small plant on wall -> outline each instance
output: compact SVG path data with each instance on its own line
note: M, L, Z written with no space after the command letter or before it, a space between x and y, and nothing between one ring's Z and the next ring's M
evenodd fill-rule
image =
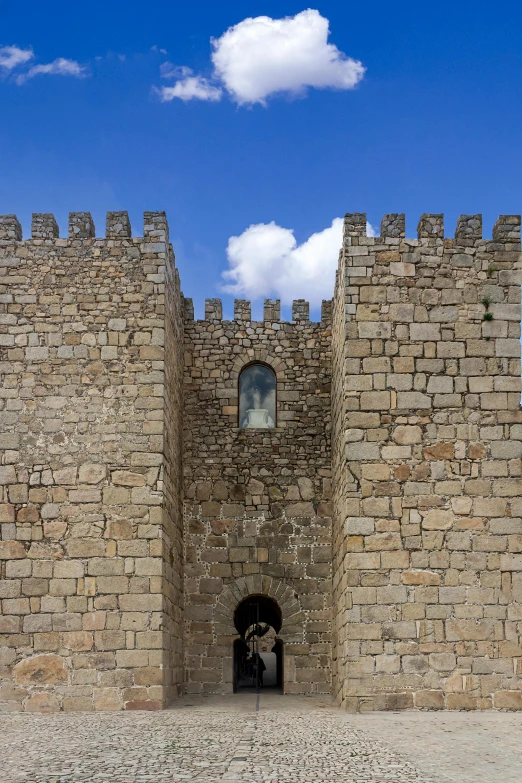
M480 300L485 309L482 320L486 322L489 322L493 320L493 314L489 311L490 303L491 305L491 300L489 296L485 296ZM486 340L490 341L490 336L486 336Z

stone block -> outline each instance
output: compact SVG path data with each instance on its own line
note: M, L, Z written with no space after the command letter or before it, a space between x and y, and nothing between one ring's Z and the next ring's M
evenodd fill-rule
M123 707L123 700L121 692L119 688L112 688L106 687L104 688L96 688L93 692L93 703L95 711L111 712L112 711L120 711Z
M5 466L0 466L0 485L5 485L16 484L17 480L16 472L14 466L9 465Z
M386 391L379 391L369 392L370 391L361 393L360 398L360 402L361 410L389 410L391 402L390 392Z
M105 465L93 462L86 462L79 466L78 481L82 484L98 484L105 479L107 470Z
M28 698L24 705L24 711L29 712L34 712L44 714L51 714L60 711L60 703L57 697L50 693L41 692L43 693L34 693Z
M429 409L432 407L432 398L429 396L420 392L397 392L397 408L410 410Z
M411 323L409 327L411 341L431 341L435 342L441 339L440 325L437 323L433 324L427 323Z
M499 691L493 695L493 702L495 709L518 710L522 710L522 691L519 690L515 691Z
M476 697L467 694L455 693L449 692L446 696L446 700L447 708L451 710L459 710L466 711L478 709L478 701Z
M116 630L94 631L94 639L95 649L100 651L117 650L124 650L126 645L125 638L125 632Z
M357 517L348 517L345 522L345 531L347 535L369 535L375 532L375 522L373 518Z
M453 514L451 511L442 509L432 509L426 513L422 520L422 527L426 530L447 530L452 527L454 520Z
M442 691L432 690L420 690L415 695L415 707L422 709L444 709L445 704L444 699L444 694Z
M64 659L59 656L51 654L43 654L26 658L22 660L14 666L13 671L15 681L17 685L52 685L67 681L67 674Z
M26 551L22 543L18 541L0 541L0 560L22 559L26 557Z
M390 274L399 277L411 277L415 276L415 265L411 263L397 262L390 262Z
M431 571L406 571L402 573L402 580L405 585L433 585L438 586L441 582L441 577L439 573Z

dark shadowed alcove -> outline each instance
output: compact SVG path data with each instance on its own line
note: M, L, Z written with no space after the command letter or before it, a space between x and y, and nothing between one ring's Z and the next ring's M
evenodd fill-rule
M275 637L282 627L282 615L278 604L271 598L261 595L255 595L244 599L237 607L234 616L234 624L240 636L234 643L234 692L241 690L254 690L258 691L262 688L283 688L283 642Z

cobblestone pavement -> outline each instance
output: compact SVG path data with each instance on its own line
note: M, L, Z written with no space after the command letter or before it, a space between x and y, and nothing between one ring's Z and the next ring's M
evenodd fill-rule
M437 783L510 783L520 783L522 779L522 714L518 712L426 712L378 713L346 717L349 723L367 736L376 738L384 744L393 746L397 753L415 763L426 774L431 775Z
M328 701L262 695L256 711L256 696L248 694L228 699L182 699L172 710L156 712L60 714L54 715L8 714L0 715L0 782L8 783L129 783L194 781L201 783L450 783L515 783L522 779L521 714L443 714L428 713L348 715L333 709Z

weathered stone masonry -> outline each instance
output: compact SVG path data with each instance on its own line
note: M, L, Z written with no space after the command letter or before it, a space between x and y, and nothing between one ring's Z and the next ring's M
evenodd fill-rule
M364 214L347 215L333 306L324 302L321 323L311 323L306 302L294 301L292 323L281 322L278 301L266 301L263 321L252 323L249 302L236 301L233 321L223 321L220 300L207 300L204 321L195 321L191 301L182 298L164 213L145 213L143 238L132 238L127 213L108 213L106 239L97 239L90 213L71 213L68 239L60 239L53 215L33 215L32 238L24 241L15 216L0 217L0 709L26 711L161 709L181 693L231 692L235 608L245 596L270 595L281 607L285 693L330 692L349 710L421 708L522 708L522 415L520 409L520 218L504 215L494 227L492 240L483 240L480 216L462 216L454 239L444 238L442 215L422 216L417 240L406 239L403 214L384 216L380 238L366 237ZM277 421L274 430L243 430L238 427L238 380L242 369L252 361L269 365L277 375Z
M108 213L106 239L96 239L89 213L72 213L68 239L60 239L53 215L34 215L32 240L21 241L21 227L13 215L0 220L1 428L2 463L0 469L1 493L0 661L2 677L0 699L10 710L160 708L182 688L181 611L181 493L180 458L181 372L181 309L179 287L163 213L146 213L143 238L131 239L127 213ZM168 390L165 395L164 358L165 328L168 336Z
M482 240L480 215L460 218L455 239L444 239L442 215L423 215L416 240L405 239L404 214L385 217L379 238L366 238L365 215L347 215L337 280L333 346L334 610L334 694L351 710L391 709L417 707L461 709L522 707L522 414L520 410L520 217L501 217L493 229L493 240Z
M329 303L324 303L322 323L309 322L308 303L294 301L292 323L280 322L279 302L265 302L264 322L251 322L250 302L236 301L233 321L221 321L221 302L208 300L205 321L186 320L186 368L184 434L185 512L185 595L186 685L188 692L227 692L232 690L232 642L238 636L233 624L233 609L246 595L265 594L275 598L283 611L284 623L279 635L285 643L284 680L286 693L330 692L331 629L331 541L330 420L331 327ZM255 360L273 368L277 378L277 427L269 430L238 429L238 379L242 368Z

